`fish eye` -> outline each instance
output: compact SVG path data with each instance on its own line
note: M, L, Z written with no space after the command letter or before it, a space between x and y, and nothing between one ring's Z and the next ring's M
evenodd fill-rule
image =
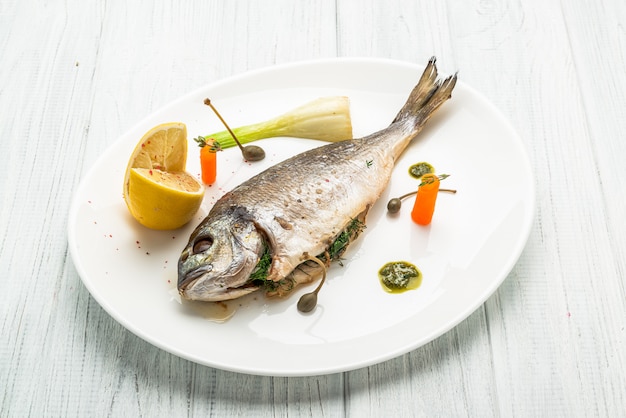
M211 237L206 237L194 243L193 250L193 254L197 254L203 252L207 250L212 246L213 242L213 238Z

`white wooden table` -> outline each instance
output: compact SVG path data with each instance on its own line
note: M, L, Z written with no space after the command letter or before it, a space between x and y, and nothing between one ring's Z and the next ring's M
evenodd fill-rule
M0 213L0 266L2 285L0 300L0 417L37 416L467 416L480 417L497 416L626 416L626 202L623 183L626 176L626 32L626 2L615 0L588 2L580 0L474 1L372 0L128 2L0 0ZM198 87L235 74L280 63L321 58L354 56L391 58L422 64L433 54L447 70L459 69L461 79L487 96L502 111L520 133L535 170L537 194L536 218L526 249L503 285L483 306L453 330L419 349L384 363L344 373L306 378L262 377L226 372L189 362L150 345L118 324L94 301L82 283L69 256L66 229L71 198L83 175L116 138L152 111Z

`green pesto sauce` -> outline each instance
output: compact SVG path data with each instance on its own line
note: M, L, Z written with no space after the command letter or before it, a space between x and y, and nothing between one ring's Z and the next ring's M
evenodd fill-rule
M422 272L414 265L404 261L393 261L385 264L378 272L380 282L384 290L390 293L402 293L408 290L412 290L417 288L421 285L422 279Z
M425 174L435 173L434 167L430 164L426 162L420 162L412 165L409 169L409 175L419 180Z

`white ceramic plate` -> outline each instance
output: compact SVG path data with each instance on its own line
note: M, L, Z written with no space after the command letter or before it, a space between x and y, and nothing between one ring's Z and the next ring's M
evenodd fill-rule
M219 154L219 182L208 189L202 208L193 222L176 231L163 232L144 229L130 217L122 197L122 183L127 160L139 139L151 126L172 120L187 123L190 143L187 171L199 174L198 150L191 138L224 129L202 100L208 96L233 127L263 120L323 95L347 95L351 101L354 135L360 137L383 128L391 121L422 74L423 66L378 59L335 59L278 66L233 77L199 89L152 114L116 141L89 171L76 191L69 218L69 246L77 271L95 300L115 319L132 332L156 346L194 362L226 370L262 375L297 376L333 373L367 366L404 354L440 336L467 317L491 295L511 271L525 245L532 223L535 193L529 161L521 141L502 114L475 91L459 81L452 96L398 162L390 186L368 216L367 229L346 253L343 266L333 265L314 314L301 315L295 307L300 295L313 289L306 285L284 300L270 300L259 294L229 304L227 311L235 314L223 324L206 319L222 310L203 310L204 304L181 303L174 289L177 279L177 259L194 227L203 219L216 199L245 179L295 153L320 145L317 141L282 138L261 141L268 158L260 163L244 163L235 148ZM441 186L458 189L457 195L440 195L432 225L421 228L410 221L411 197L405 201L399 217L386 214L386 201L416 188L416 181L408 176L408 166L419 161L429 161L439 172L452 175ZM420 268L424 276L421 288L401 294L384 293L376 275L379 268L392 259L410 261Z

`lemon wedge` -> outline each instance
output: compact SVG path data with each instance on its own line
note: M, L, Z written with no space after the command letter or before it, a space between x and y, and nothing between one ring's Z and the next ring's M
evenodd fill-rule
M179 228L191 220L201 205L204 194L204 186L194 177L185 171L187 152L187 132L185 124L176 122L158 125L148 131L139 141L128 162L124 180L124 199L131 214L137 221L148 228L163 230Z

